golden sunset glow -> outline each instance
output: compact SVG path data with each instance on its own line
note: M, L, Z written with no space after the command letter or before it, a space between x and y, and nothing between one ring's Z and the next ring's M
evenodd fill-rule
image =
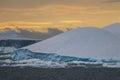
M67 29L72 29L85 26L94 26L100 28L110 24L120 22L120 1L118 0L18 0L1 0L0 3L0 32L3 32L9 28L9 29L16 30L17 32L18 28L25 29L30 31L43 32L47 32L47 29L50 28L56 28L63 31L67 31Z

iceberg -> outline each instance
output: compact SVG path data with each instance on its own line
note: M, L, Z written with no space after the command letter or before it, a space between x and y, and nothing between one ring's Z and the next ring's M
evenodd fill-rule
M38 59L41 61L47 61L61 63L69 63L73 65L75 61L75 65L78 64L92 66L98 64L96 65L102 64L105 66L112 66L110 67L116 66L120 67L120 39L117 37L112 33L108 31L103 29L93 28L77 28L79 29L72 30L61 34L48 39L42 41L31 45L29 46L24 47L15 51L11 54L11 58L16 61L26 60L33 59Z

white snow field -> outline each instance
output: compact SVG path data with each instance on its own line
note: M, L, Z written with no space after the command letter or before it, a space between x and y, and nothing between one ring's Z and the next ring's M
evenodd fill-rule
M109 31L120 38L120 23L116 23L105 27L104 29Z
M110 32L106 30L102 29L94 28L90 27L92 28L80 28L69 31L56 36L48 39L31 45L23 48L23 49L27 49L33 52L37 52L41 53L39 52L46 53L54 53L60 55L71 56L85 58L102 59L120 59L120 39Z

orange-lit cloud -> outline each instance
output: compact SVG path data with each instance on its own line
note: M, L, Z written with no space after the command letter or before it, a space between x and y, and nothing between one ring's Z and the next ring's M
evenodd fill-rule
M19 0L2 0L4 1L0 1L0 31L4 31L8 28L13 29L11 30L16 30L19 28L28 30L32 32L32 31L41 32L47 32L47 29L50 28L56 28L63 31L67 31L68 28L71 29L77 28L82 26L95 26L100 28L113 23L120 22L120 4L118 0L116 0L113 2L115 0Z
M34 8L20 9L16 9L0 8L0 18L3 20L0 20L1 22L16 21L14 22L19 21L23 21L22 23L26 24L30 24L30 26L32 21L33 23L31 24L48 24L55 23L55 24L60 21L61 23L61 21L65 23L66 22L66 23L70 23L70 22L74 24L77 22L78 23L80 21L84 23L80 23L79 27L80 26L89 26L87 25L92 26L90 25L96 26L100 26L98 27L102 26L112 23L116 22L120 22L120 15L119 17L120 12L119 8L107 8L105 5L101 7L102 6L76 6L60 5L47 5L49 6L45 6ZM71 20L80 20L78 21L70 21ZM68 21L64 21L64 20L68 20ZM24 23L25 22L27 23ZM31 23L28 23L29 22ZM40 23L37 23L38 22Z
M21 22L23 21L17 22L6 22L0 23L0 32L3 32L7 30L8 29L14 30L20 32L17 30L21 29L24 29L29 31L32 32L38 32L47 33L49 28L53 28L57 29L61 31L67 31L69 29L74 29L80 27L81 21L79 20L61 20L63 21L58 21L51 23L53 22ZM73 24L74 23L76 24Z
M95 6L97 7L86 7L76 6L72 6L58 5L53 5L51 6L45 6L36 8L22 9L12 9L4 8L0 8L0 14L6 15L18 13L15 15L28 16L36 16L51 15L55 15L53 16L60 15L70 15L74 14L72 15L77 14L77 15L80 14L85 14L83 15L88 14L103 14L107 13L105 14L110 13L119 13L120 12L119 8L115 10L113 9L104 9L100 7Z
M63 20L59 22L64 23L71 24L75 23L73 24L78 23L82 23L82 21L78 20Z

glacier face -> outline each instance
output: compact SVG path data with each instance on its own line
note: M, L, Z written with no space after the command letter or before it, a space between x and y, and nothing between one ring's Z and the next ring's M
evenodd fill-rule
M21 49L14 51L11 56L13 60L20 60L33 59L31 58L35 59L33 58L42 60L47 61L61 62L65 62L78 61L92 62L94 62L98 61L96 59L86 58L73 57L69 56L58 55L53 53L36 53L31 51L27 49Z
M85 65L90 66L98 66L102 67L100 66L105 67L103 66L110 67L120 67L120 60L112 59L104 59L98 60L100 59L85 58L76 57L66 56L60 55L49 53L36 53L26 49L20 49L15 51L11 54L11 56L12 60L17 61L22 61L37 60L35 59L39 60L36 62L40 61L45 62L50 62L59 64L60 67L61 65L62 67L63 63L67 65L68 66L74 65L75 66L79 66L77 65L82 66L87 66Z

